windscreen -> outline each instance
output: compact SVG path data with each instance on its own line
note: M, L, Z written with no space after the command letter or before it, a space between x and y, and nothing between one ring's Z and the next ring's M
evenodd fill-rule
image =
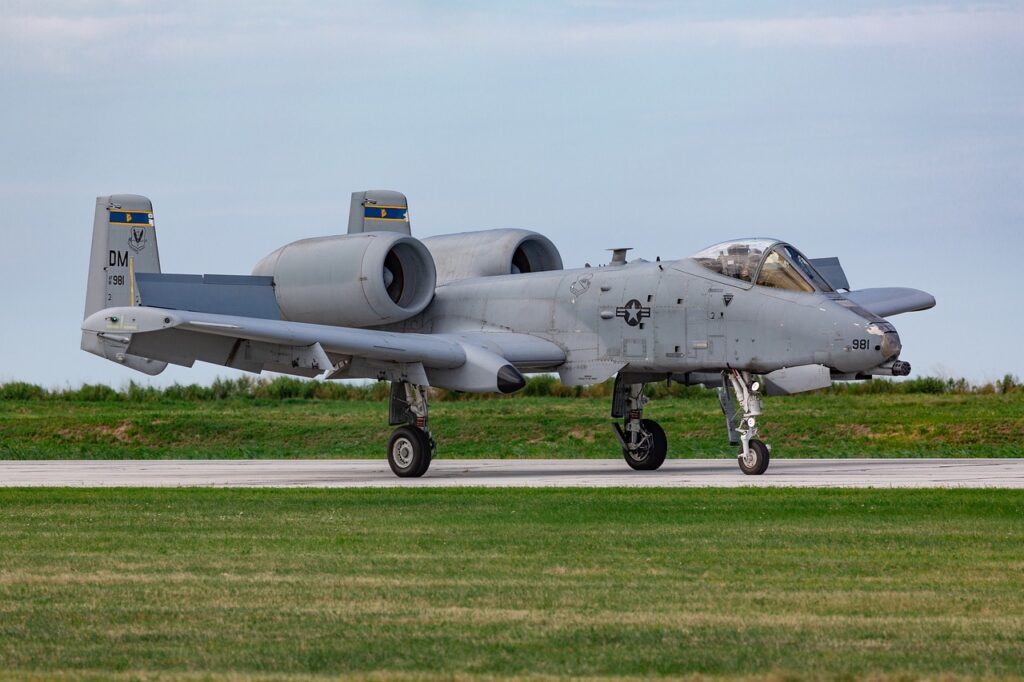
M801 253L790 245L780 243L773 247L764 260L755 284L794 291L809 292L818 291L829 292L834 290Z
M830 292L835 291L803 254L790 245L774 239L754 238L725 242L706 248L691 257L702 266L719 274L763 286L803 292Z

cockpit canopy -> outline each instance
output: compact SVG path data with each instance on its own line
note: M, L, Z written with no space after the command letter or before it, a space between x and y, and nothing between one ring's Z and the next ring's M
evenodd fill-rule
M791 245L774 239L754 238L720 243L704 249L691 257L701 265L720 274L758 285L803 292L830 292L834 290L804 255Z

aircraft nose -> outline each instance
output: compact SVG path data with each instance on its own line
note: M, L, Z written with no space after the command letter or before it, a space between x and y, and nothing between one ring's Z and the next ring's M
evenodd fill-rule
M885 360L890 360L898 357L902 348L899 336L897 332L893 330L884 333L880 346L880 352Z

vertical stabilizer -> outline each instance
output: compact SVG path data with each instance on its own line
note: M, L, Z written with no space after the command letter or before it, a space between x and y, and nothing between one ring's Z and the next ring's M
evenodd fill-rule
M92 243L88 275L84 318L104 308L138 305L139 293L135 277L136 273L160 272L160 267L153 211L151 201L144 196L126 194L97 197L94 218ZM123 335L83 332L81 349L149 374L157 374L165 368L165 363L130 355L125 352L130 337Z
M152 204L146 197L135 195L114 195L97 198L94 218L93 235L84 317L104 308L138 304L138 292L133 278L135 272L160 272L160 268Z
M409 219L407 199L403 193L387 190L370 190L352 193L348 230L349 234L380 231L391 231L411 235L411 225Z

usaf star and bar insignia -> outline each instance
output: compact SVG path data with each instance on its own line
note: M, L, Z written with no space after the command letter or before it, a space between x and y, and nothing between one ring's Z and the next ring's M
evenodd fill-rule
M626 324L630 326L637 326L641 323L643 319L650 318L651 314L651 308L642 305L640 301L636 299L632 299L623 306L616 307L616 317L623 318Z

